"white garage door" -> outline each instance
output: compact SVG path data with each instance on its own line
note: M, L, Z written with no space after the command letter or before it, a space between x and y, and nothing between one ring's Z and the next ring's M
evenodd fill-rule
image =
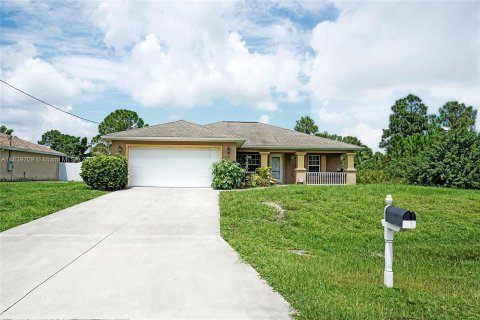
M212 182L211 165L215 162L219 161L221 157L219 148L151 148L131 147L129 150L129 186L149 186L172 187L210 187Z

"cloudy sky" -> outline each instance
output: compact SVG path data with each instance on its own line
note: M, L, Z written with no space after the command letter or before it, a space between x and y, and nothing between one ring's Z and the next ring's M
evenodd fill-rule
M250 1L242 2L74 1L9 1L1 0L1 79L69 112L99 122L110 112L119 108L134 109L149 125L181 119L204 124L222 120L261 121L291 129L302 115L310 115L324 132L355 135L376 150L382 130L387 126L390 109L395 100L412 93L420 96L433 113L448 100L458 100L479 109L480 103L480 1L452 2L283 2ZM96 134L97 126L44 106L0 83L1 95L0 123L12 128L19 137L35 141L47 130L57 129L65 133L90 137Z

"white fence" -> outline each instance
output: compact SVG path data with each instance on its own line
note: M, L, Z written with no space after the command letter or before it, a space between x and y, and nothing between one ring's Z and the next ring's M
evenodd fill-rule
M81 163L70 163L60 162L59 165L59 180L64 181L83 181L83 180L80 176L81 167Z
M309 185L345 185L346 183L346 173L344 172L307 172L306 175L306 183Z

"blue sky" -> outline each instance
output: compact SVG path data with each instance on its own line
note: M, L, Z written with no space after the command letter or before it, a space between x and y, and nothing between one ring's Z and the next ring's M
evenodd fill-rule
M291 129L302 115L310 115L323 131L345 135L355 135L376 150L382 129L387 126L390 109L395 100L411 93L419 95L434 113L445 101L458 100L478 108L480 87L480 2L302 2L248 1L244 2L74 1L1 1L1 79L75 114L99 122L109 113L118 108L134 109L148 123L153 124L182 119L204 124L222 120L261 121ZM91 137L96 134L96 126L38 104L2 85L0 122L14 129L18 136L35 142L43 132L54 128L66 133Z

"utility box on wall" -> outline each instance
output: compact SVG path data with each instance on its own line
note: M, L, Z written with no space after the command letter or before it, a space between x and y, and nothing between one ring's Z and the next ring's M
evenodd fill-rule
M7 170L9 171L13 171L14 168L14 164L13 159L9 157L7 163Z

